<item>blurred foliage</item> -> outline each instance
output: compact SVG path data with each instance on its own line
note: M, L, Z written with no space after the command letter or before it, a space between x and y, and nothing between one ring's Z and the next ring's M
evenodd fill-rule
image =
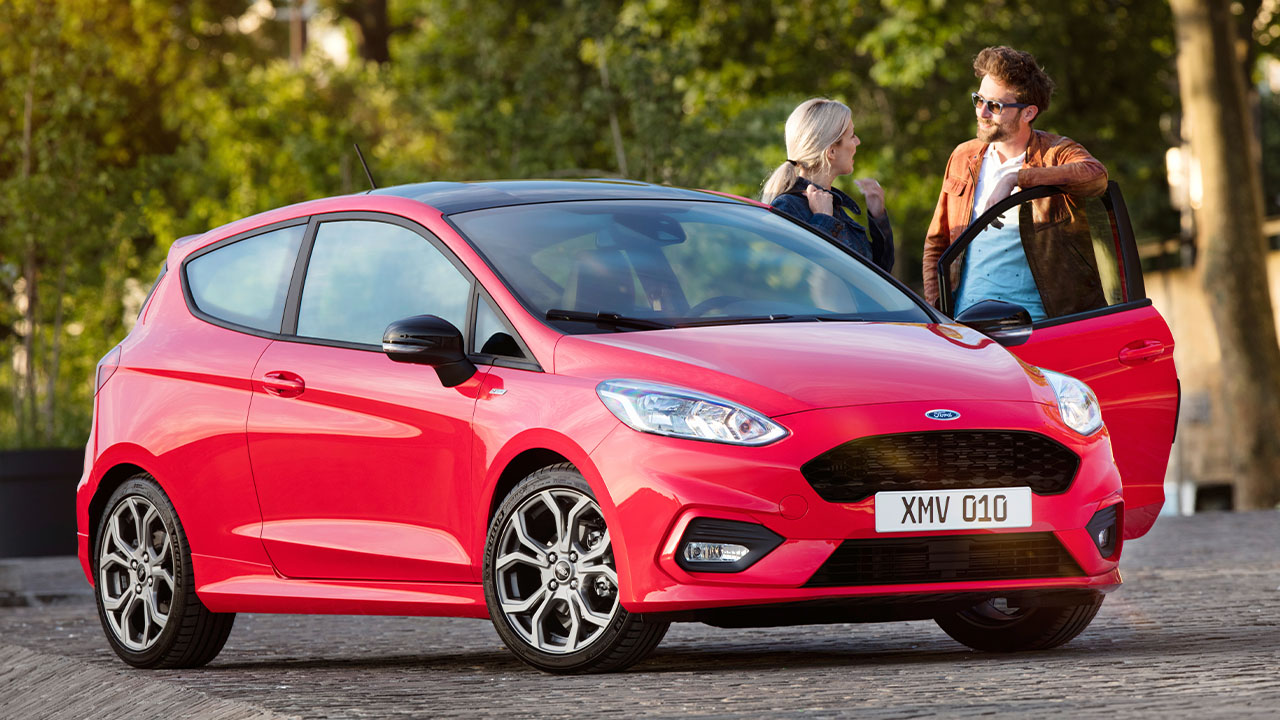
M985 45L1008 44L1033 52L1058 84L1052 105L1036 126L1073 137L1102 159L1124 187L1139 235L1161 238L1177 231L1164 177L1164 151L1177 141L1173 27L1168 6L1155 0L1067 0L1049 4L1015 0L795 0L785 3L745 3L728 0L524 0L515 4L463 0L321 0L310 22L312 38L325 23L345 34L351 60L331 59L314 42L300 62L290 62L290 0L6 0L0 4L0 99L0 340L7 362L0 369L0 447L78 444L87 433L94 363L126 332L171 242L281 204L364 189L364 177L350 146L359 141L379 183L530 177L618 176L757 196L764 177L785 159L782 124L795 104L816 94L842 99L853 107L861 145L855 175L877 177L884 186L899 245L898 276L918 286L920 246L951 148L973 135L971 58ZM1280 33L1264 2L1242 3L1242 22L1252 12L1255 52L1272 53Z

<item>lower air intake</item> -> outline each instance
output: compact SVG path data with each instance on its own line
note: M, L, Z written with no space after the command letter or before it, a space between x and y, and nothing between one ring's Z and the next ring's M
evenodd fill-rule
M810 587L862 586L967 581L983 581L1082 576L1083 571L1052 533L1003 533L995 534L879 539L845 540L804 586Z

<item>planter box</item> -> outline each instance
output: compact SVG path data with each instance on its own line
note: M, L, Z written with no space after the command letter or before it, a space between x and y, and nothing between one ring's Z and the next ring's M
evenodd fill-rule
M43 449L0 452L0 557L25 557L76 554L75 490L83 469L84 449Z

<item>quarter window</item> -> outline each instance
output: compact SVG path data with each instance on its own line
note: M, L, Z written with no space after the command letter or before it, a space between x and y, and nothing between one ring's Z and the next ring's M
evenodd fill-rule
M289 282L306 225L299 225L261 234L228 244L194 258L186 264L186 276L189 290L197 308L212 317L251 328L276 333L280 332Z
M318 228L302 291L297 330L299 336L364 344L379 345L386 327L393 321L414 315L431 314L464 328L470 283L424 236L398 225L373 221L353 220L324 222Z
M485 297L479 297L476 318L474 347L478 353L524 359L525 355L514 337L514 332L505 324L491 304Z

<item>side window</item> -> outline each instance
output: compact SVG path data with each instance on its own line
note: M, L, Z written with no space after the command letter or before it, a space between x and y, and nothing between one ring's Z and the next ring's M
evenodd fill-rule
M1113 185L1109 195L1090 198L1072 197L1060 192L1041 193L1008 207L993 218L970 227L943 256L950 312L956 316L985 298L1017 303L1029 311L1034 321L1050 320L1142 299L1141 283L1127 281L1124 254L1126 216L1117 214L1113 201L1119 193Z
M191 295L198 309L213 317L244 326L270 332L280 332L284 306L298 250L305 231L305 225L298 225L254 236L223 246L194 258L186 263L186 278Z
M349 220L320 223L309 261L299 309L297 336L378 345L385 329L392 321L419 314L434 314L464 329L470 282L425 237L395 224L361 220Z
M506 325L488 300L482 296L477 297L477 307L474 348L479 353L522 359L526 357L514 337L514 332Z

